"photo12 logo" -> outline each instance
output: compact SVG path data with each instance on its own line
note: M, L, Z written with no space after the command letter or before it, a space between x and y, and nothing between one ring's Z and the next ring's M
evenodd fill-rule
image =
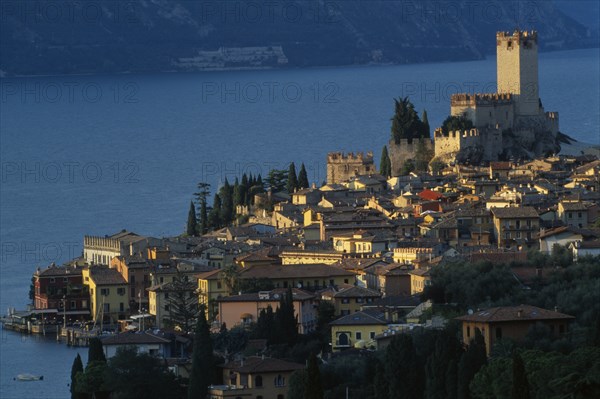
M339 103L340 86L334 82L315 82L309 85L304 85L294 82L278 82L270 81L268 82L203 82L201 86L202 103L262 103L267 103L271 104L279 102L292 103L306 102L323 103Z
M25 25L37 24L41 25L96 24L100 25L119 24L139 24L141 20L140 16L141 8L141 3L136 1L106 0L1 0L0 5L0 24L15 20Z
M8 103L17 101L23 104L58 103L74 104L83 102L90 103L108 102L120 104L138 103L139 85L135 82L111 83L86 82L50 81L24 80L0 80L0 103Z
M69 259L73 259L81 254L81 243L75 242L46 242L24 241L17 242L15 241L5 241L0 244L0 257L3 263L8 262L34 263L40 265L48 265L52 263L59 263Z
M84 162L59 162L50 161L46 162L24 161L7 161L1 163L1 184L37 184L41 183L60 184L98 183L103 182L120 184L140 183L140 169L138 164L134 162L115 162L111 163L90 161Z

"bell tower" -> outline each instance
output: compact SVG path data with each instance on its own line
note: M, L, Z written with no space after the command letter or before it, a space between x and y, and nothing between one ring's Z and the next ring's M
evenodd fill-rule
M517 30L513 33L503 32L497 32L497 76L498 94L512 93L515 103L515 112L517 116L531 116L540 114L539 101L538 62L538 41L537 32Z

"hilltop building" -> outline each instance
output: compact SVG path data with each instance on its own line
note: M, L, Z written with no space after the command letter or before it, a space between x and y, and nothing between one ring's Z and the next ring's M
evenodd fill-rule
M465 117L473 123L474 128L468 131L459 131L443 132L440 127L434 131L435 152L436 157L451 160L491 161L510 156L530 158L534 156L559 151L556 138L559 131L559 120L557 112L545 112L539 97L538 64L538 32L517 30L513 33L505 32L497 32L497 93L455 94L451 97L451 115Z

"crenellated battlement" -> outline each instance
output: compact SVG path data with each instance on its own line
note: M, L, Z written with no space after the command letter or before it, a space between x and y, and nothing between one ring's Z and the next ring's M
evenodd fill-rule
M513 97L511 93L481 93L475 94L460 93L451 95L451 106L490 106L504 104L511 104L513 101Z
M346 154L342 152L334 152L328 153L328 163L336 163L359 162L364 162L369 163L373 162L373 153L369 151L368 153L359 152L355 154L352 151Z
M537 44L538 38L537 31L527 31L515 30L513 33L504 31L496 34L498 45L502 42L511 42L517 45L532 41Z
M437 128L434 132L434 136L437 140L437 138L451 138L455 139L458 138L479 137L480 133L478 129L474 128L469 130L459 131L460 130L451 131L446 134L443 132L442 128Z

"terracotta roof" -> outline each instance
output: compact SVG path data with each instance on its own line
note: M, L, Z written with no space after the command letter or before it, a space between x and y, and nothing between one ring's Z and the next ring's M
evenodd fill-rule
M71 276L81 276L82 273L81 268L78 268L70 266L58 266L52 265L44 269L38 269L34 274L40 277L47 277L62 276L66 277Z
M354 273L323 264L301 264L299 265L259 265L251 266L241 271L240 276L242 279L257 278L287 278L310 279L316 277L354 276Z
M435 201L440 199L444 197L442 194L438 192L426 189L419 193L418 196L423 199L431 201Z
M339 318L328 324L332 325L387 325L386 321L366 312L360 311Z
M120 273L115 269L111 269L103 267L97 266L91 266L89 270L90 270L90 277L96 285L127 285L126 281Z
M527 206L521 207L514 207L496 208L492 208L492 212L496 218L538 218L539 216L535 208Z
M355 286L348 287L343 287L337 292L333 294L333 298L365 298L372 297L377 298L381 297L381 293L367 288Z
M237 361L231 361L219 367L235 370L240 373L259 373L285 371L290 371L304 369L305 365L274 358L248 357L243 360Z
M455 319L463 321L488 322L526 321L546 320L569 319L574 319L574 317L569 315L528 305L518 305L520 306L491 308L486 310L478 311L471 315L462 316Z

